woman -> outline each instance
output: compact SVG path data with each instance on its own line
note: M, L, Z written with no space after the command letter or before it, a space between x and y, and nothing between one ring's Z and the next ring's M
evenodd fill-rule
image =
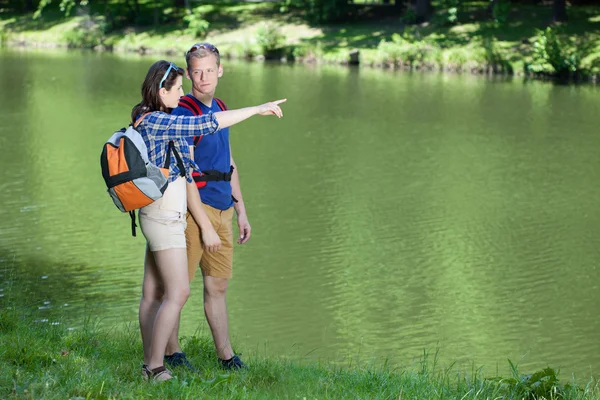
M212 134L220 128L226 128L255 115L274 115L281 118L283 113L278 105L286 100L280 100L258 106L207 114L194 117L169 115L170 110L178 105L179 98L183 96L182 83L183 70L172 63L165 61L158 61L151 66L142 85L142 101L133 108L131 116L137 130L142 136L148 148L150 162L169 169L168 186L162 198L141 209L139 213L141 229L147 241L144 269L143 289L139 313L140 326L144 350L144 363L142 370L144 378L160 381L171 379L173 375L162 365L167 342L179 318L180 312L189 295L185 233L187 203L186 196L186 182L192 182L191 170L198 168L190 157L187 138L201 135ZM192 216L199 221L208 217L197 213L202 207L191 207ZM199 198L191 201L199 204Z

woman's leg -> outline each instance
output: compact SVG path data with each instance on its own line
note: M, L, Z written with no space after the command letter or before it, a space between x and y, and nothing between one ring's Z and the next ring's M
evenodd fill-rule
M164 291L153 255L146 246L146 251L144 265L144 273L142 293L139 310L139 320L144 352L144 364L150 364L152 336L153 327L157 312L161 304Z
M190 290L187 267L187 256L185 248L179 248L159 251L153 253L159 277L163 285L164 291L163 300L156 314L153 327L151 345L151 356L148 365L150 369L154 369L163 365L163 360L167 343L179 319L181 310L189 296Z

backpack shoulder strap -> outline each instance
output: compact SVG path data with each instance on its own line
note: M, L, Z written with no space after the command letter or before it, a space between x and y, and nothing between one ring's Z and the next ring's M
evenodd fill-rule
M178 106L180 106L189 110L194 115L202 115L202 111L200 107L193 98L188 95L184 95L186 96L181 97L179 101Z
M142 121L145 117L151 113L152 112L148 112L144 114L139 118L137 119L133 125L134 128L136 128Z
M228 109L225 103L220 99L215 97L216 98L214 98L218 105L221 110L224 111L228 110Z

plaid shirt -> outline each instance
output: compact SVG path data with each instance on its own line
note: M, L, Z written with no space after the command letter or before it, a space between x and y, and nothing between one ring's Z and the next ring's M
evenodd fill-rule
M196 136L200 136L213 133L218 130L218 123L213 113L208 113L201 116L176 116L161 112L156 111L146 115L136 128L143 138L148 150L149 161L163 169L166 159L167 151L169 142L173 140L175 148L181 157L185 166L189 166L185 172L187 182L193 182L191 169L199 170L198 166L190 157L191 154L187 139ZM175 156L171 153L168 182L172 182L181 174Z

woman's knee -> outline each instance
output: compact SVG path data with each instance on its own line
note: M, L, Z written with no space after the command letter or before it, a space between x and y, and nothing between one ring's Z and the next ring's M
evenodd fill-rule
M169 301L173 301L181 307L186 303L190 295L190 288L189 284L185 285L182 285L169 291L166 296L165 300Z

